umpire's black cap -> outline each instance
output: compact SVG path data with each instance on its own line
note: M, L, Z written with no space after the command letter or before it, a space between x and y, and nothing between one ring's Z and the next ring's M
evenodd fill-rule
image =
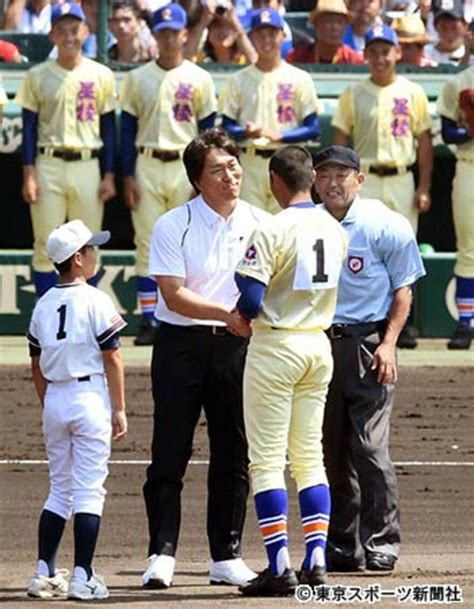
M314 168L317 169L327 163L333 163L342 165L353 169L360 172L360 159L357 153L353 149L342 146L329 146L318 152L314 157Z

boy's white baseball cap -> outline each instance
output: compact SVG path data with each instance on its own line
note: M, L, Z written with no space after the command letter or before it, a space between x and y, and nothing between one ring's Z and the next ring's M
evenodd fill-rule
M82 220L73 220L62 225L53 230L50 235L47 242L47 253L50 260L54 263L60 264L69 258L86 245L97 246L105 244L110 238L110 231L101 231L96 233L92 233Z

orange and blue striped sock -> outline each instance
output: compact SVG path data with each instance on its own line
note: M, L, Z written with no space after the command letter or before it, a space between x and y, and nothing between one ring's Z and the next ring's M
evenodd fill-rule
M281 575L290 565L288 546L287 524L288 500L286 489L273 489L256 494L254 498L261 533L265 546L269 562L270 571L276 575Z
M139 304L141 311L143 317L153 320L157 301L157 287L156 283L153 279L146 277L139 277L137 279L137 291Z
M299 498L301 518L304 531L306 551L303 567L306 570L310 570L316 565L321 566L325 566L325 551L326 547L329 522L330 508L330 498L329 487L323 484L306 488L299 493Z
M459 317L459 321L469 326L474 315L474 278L468 278L456 276L456 292L455 296Z

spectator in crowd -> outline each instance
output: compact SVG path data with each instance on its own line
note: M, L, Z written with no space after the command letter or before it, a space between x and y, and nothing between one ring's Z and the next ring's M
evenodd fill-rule
M441 9L435 12L434 23L439 39L436 43L429 45L426 50L431 57L440 64L463 65L468 65L470 58L469 54L470 49L465 46L466 38L470 39L468 29L468 25L465 19L462 2L455 2L451 9Z
M85 15L87 26L89 30L89 34L84 42L83 49L83 53L85 57L93 58L97 57L97 38L96 34L97 24L97 0L82 0L81 5ZM107 30L107 48L110 48L114 43L114 39L111 33Z
M281 57L280 46L284 37L282 16L276 11L265 8L255 12L252 18L251 38L258 52L257 63L231 75L222 88L219 100L220 108L223 118L223 126L241 146L241 163L244 171L242 197L251 203L271 212L280 211L271 191L268 169L269 160L275 150L284 143L294 143L314 140L319 134L319 123L320 103L316 95L313 81L308 73L285 62Z
M164 213L190 199L192 195L192 188L186 179L182 158L186 146L198 133L214 125L216 103L213 80L209 72L183 58L183 50L187 37L187 18L184 9L179 4L171 3L155 12L152 28L158 44L159 56L157 62L149 62L128 73L123 81L120 96L122 111L121 139L125 203L130 210L135 234L137 282L138 297L142 315L139 334L135 341L135 345L148 345L154 343L156 323L154 317L157 296L156 283L148 274L149 245L152 228L156 220Z
M156 57L157 53L157 49L156 44L149 45L144 42L140 35L140 24L141 18L140 9L135 0L113 0L110 8L109 29L117 41L108 50L108 56L111 60L128 63L142 63L150 60Z
M237 16L235 6L231 3L227 6L217 5L213 0L209 0L202 8L199 19L195 26L191 37L186 46L186 57L199 63L206 62L215 62L241 65L256 62L257 54ZM203 40L202 48L198 48Z
M6 41L0 39L0 62L11 63L20 63L25 60L20 53L16 45L10 42Z
M456 146L456 171L452 186L452 202L453 216L456 234L456 262L454 270L456 283L456 305L458 310L459 320L454 334L447 344L449 349L469 349L473 337L472 322L474 315L474 233L472 192L474 169L474 65L458 74L444 85L437 102L437 109L442 121L442 136L445 143Z
M368 30L376 24L382 22L380 15L381 11L381 0L348 0L348 7L351 18L351 23L346 26L342 42L356 51L362 53L365 47L365 35Z
M24 33L28 33L49 34L51 27L51 4L50 0L28 0L25 2L14 2L7 8L5 20L5 29L18 31Z
M401 50L401 57L398 63L409 64L424 67L433 67L438 63L425 53L425 45L429 42L430 38L426 32L425 26L420 16L416 14L412 14L396 19L392 22L392 26L395 30L397 34Z
M363 171L367 176L363 193L366 198L380 199L389 207L405 216L410 222L416 235L419 213L427 212L431 205L430 192L433 157L431 134L431 122L426 94L420 85L396 73L396 64L402 55L395 31L390 26L381 25L367 31L364 55L369 65L370 77L345 90L340 97L332 123L336 129L334 144L347 146L352 135L355 150L360 155ZM398 346L402 348L415 348L417 344L414 329L407 326L399 336ZM416 163L418 167L418 184L416 187L413 172Z
M297 47L289 54L287 59L291 63L312 63L335 64L363 64L363 59L360 54L343 43L342 39L349 20L349 13L343 0L319 0L309 16L316 32L316 42L303 44Z

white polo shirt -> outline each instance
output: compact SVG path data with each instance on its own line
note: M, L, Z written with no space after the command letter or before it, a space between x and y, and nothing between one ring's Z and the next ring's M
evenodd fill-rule
M233 213L226 219L214 211L200 195L187 203L164 214L155 224L150 245L149 270L150 276L171 276L184 278L185 286L196 294L212 302L231 308L236 304L239 294L234 275L237 265L244 255L248 241L255 227L261 222L271 217L268 213L239 199ZM225 325L220 321L189 318L169 310L162 296L159 292L155 316L160 321L183 326L196 324L209 325Z

